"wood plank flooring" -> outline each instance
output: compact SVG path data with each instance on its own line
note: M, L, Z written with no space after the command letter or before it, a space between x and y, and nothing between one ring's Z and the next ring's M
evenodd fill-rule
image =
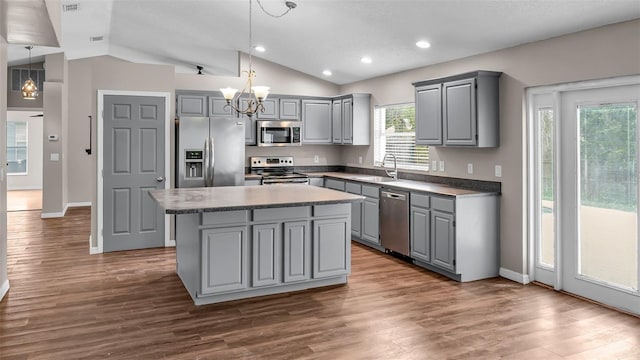
M7 211L17 211L40 210L42 209L42 190L13 190L11 191L7 191Z
M352 274L347 285L214 305L195 307L175 273L175 254L173 249L154 249L95 255L88 255L90 216L89 208L73 208L64 218L40 220L38 211L9 213L8 264L11 289L0 305L0 359L425 359L640 359L640 319L535 285L523 286L501 278L462 284L361 246L353 244Z

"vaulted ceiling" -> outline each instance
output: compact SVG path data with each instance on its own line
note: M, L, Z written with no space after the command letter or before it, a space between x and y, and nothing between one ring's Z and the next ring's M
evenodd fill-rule
M297 7L284 16L276 19L265 12L279 15L287 9L283 0L253 0L253 45L263 45L267 50L253 55L338 84L343 84L496 50L613 23L640 18L640 0L519 0L296 0ZM205 74L238 75L238 52L249 53L249 0L62 0L62 48L69 60L100 55L110 55L136 62L174 64L177 72L196 72L195 65L203 65ZM10 41L9 64L24 63L28 53L20 42ZM51 47L35 47L34 56L57 52L62 49ZM415 45L418 40L430 41L431 48L421 49ZM373 61L368 65L361 62L365 55ZM331 70L332 76L322 75L323 70Z

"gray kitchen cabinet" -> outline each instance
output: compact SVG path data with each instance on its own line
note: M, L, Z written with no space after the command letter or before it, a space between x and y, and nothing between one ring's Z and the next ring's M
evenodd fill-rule
M378 186L366 185L362 184L362 194L365 198L362 204L362 225L361 240L368 244L380 245L379 226L379 192L380 188Z
M308 221L299 221L295 222L284 222L284 234L283 239L284 243L283 258L284 262L283 266L284 282L286 283L309 280L311 276L311 241L310 230Z
M351 94L335 98L332 103L332 133L331 140L334 144L357 145L370 145L370 140L369 131L371 122L370 109L370 94Z
M238 114L240 118L244 120L245 126L245 145L257 145L256 137L257 133L256 123L257 119L255 114L250 117L245 114ZM248 105L248 99L240 99L240 109L246 109Z
M207 95L188 95L185 94L177 96L177 113L178 117L208 117L207 99Z
M293 99L281 98L279 102L280 114L279 118L282 120L301 120L300 102L301 103L299 99Z
M248 287L249 271L247 228L246 226L236 226L202 230L201 243L201 279L200 294L210 294L231 291L246 289Z
M363 202L351 202L351 236L360 239L362 236L362 222L363 206ZM352 194L361 195L362 191L362 187L360 183L350 182L345 182L345 191Z
M348 218L338 217L340 218L316 220L313 223L313 278L315 279L350 274L350 231Z
M252 247L252 287L255 287L278 284L281 280L281 260L280 258L282 251L280 250L282 246L280 232L280 224L276 223L274 224L261 224L253 226Z
M279 119L280 101L278 98L268 98L263 101L264 111L258 111L255 117L259 120L274 120Z
M245 179L245 181L244 185L247 186L261 185L261 180L259 179Z
M430 196L423 194L411 193L410 200L411 200L410 215L410 257L429 263L431 260L430 254L431 242L431 223Z
M345 191L345 182L341 180L339 180L328 178L329 179L325 179L325 187L331 189L341 191Z
M332 100L322 99L302 99L302 114L301 118L302 122L302 144L332 144L331 109Z
M324 187L324 178L320 177L318 178L310 177L309 180L309 184L313 186L322 187Z
M416 140L418 144L430 145L480 147L499 147L499 82L500 72L477 71L464 74L443 78L424 81L414 83L415 88L416 114Z
M442 145L442 115L441 96L442 88L441 84L434 84L415 88L415 100L416 136L415 141L417 145ZM417 124L419 118L419 125Z
M452 272L456 270L454 226L454 218L453 214L446 213L432 209L431 220L431 236L432 240L431 245L432 259L431 264Z
M209 117L220 116L234 116L234 111L230 105L228 107L226 100L222 97L212 96L208 96L209 106Z

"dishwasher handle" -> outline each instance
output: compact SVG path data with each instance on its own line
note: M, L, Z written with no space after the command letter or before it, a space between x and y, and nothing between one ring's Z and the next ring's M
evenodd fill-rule
M394 192L385 191L381 191L381 196L384 197L396 200L405 201L406 201L407 194L392 193Z

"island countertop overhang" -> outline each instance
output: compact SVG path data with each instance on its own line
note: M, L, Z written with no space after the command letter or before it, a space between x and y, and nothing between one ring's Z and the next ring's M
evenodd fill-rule
M164 209L166 214L185 214L207 212L278 207L299 206L340 203L345 203L364 200L362 196L342 192L329 189L301 184L284 184L268 186L235 186L192 188L181 188L149 191L150 196Z

